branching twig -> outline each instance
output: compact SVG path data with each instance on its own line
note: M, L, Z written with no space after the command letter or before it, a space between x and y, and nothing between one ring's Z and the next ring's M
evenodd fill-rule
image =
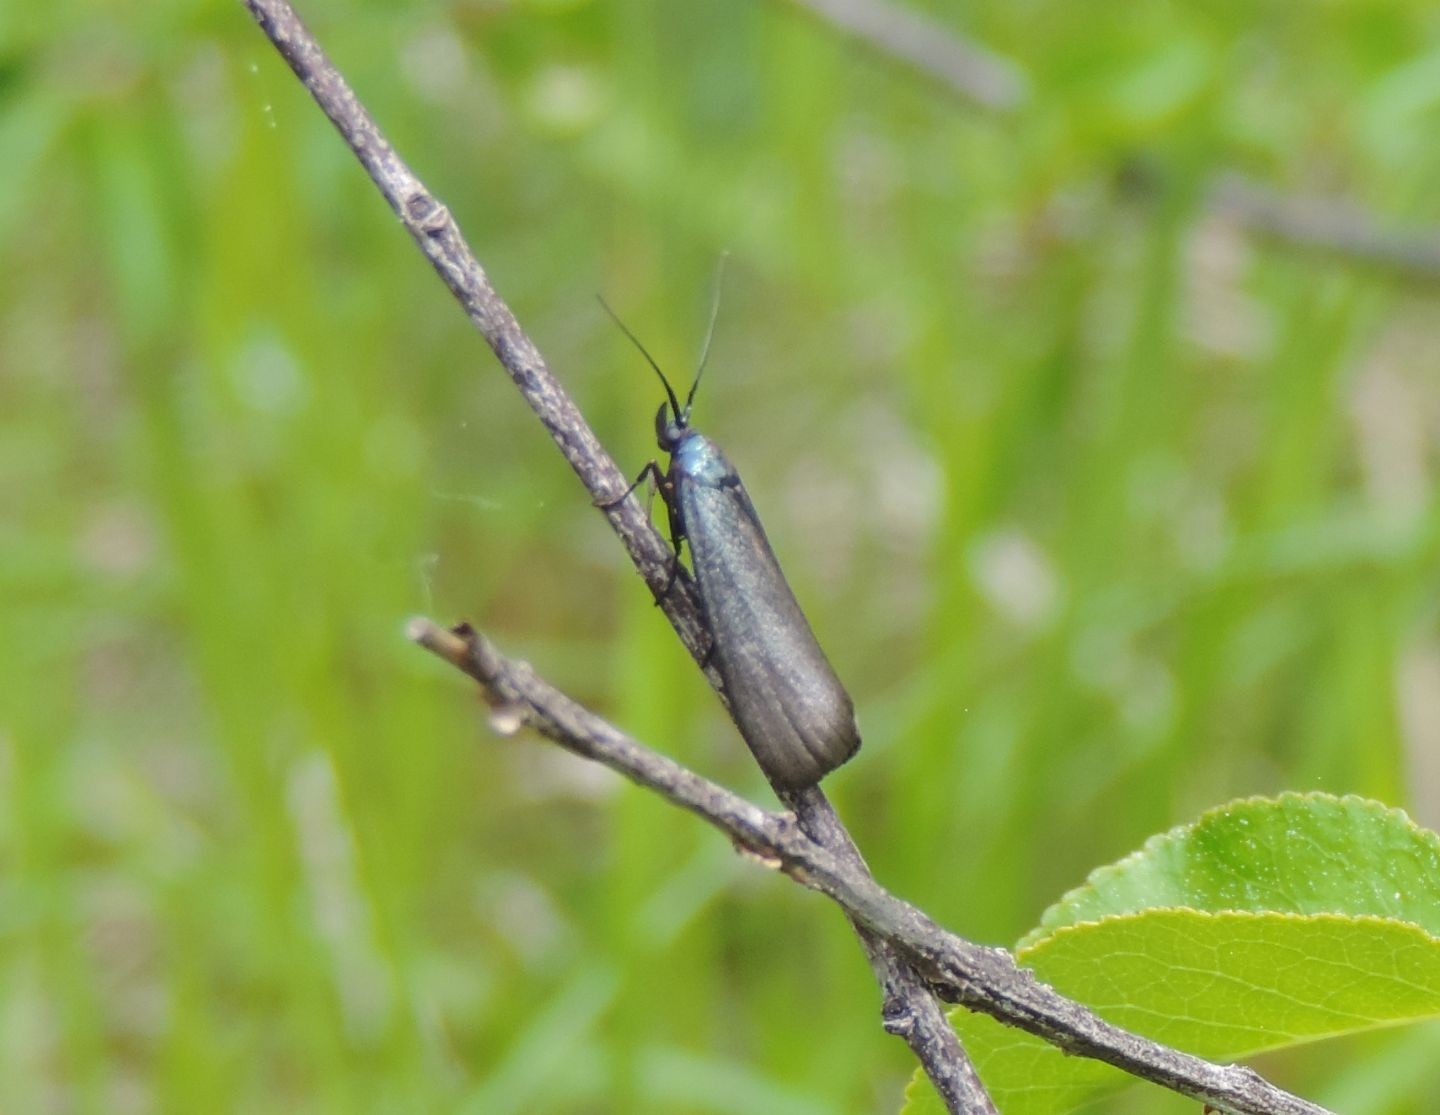
M457 298L610 522L668 618L722 700L725 696L718 672L708 664L709 639L692 581L682 570L674 577L672 552L634 498L612 503L626 488L625 480L491 284L449 213L399 157L286 0L244 0L259 25L332 122L452 293ZM886 944L861 931L862 942L883 991L886 1028L905 1038L950 1111L971 1115L987 1115L994 1110L940 1005L918 977ZM804 823L819 840L860 861L822 792L814 788L805 795Z
M996 1115L995 1108L938 1000L916 970L896 950L894 945L847 913L883 992L882 1016L886 1030L904 1038L949 1110L975 1115ZM869 869L826 796L816 786L799 791L778 793L792 810L803 833L857 874L869 878Z
M606 764L710 821L741 845L839 903L858 928L886 995L887 1027L906 1037L952 1111L980 1113L994 1111L926 985L943 990L947 998L1043 1037L1068 1052L1101 1059L1138 1076L1231 1111L1267 1115L1326 1115L1322 1109L1283 1092L1244 1067L1218 1066L1129 1034L1038 982L1005 952L965 942L882 889L871 876L818 788L787 797L795 816L766 812L638 744L539 680L527 667L506 661L473 632L447 633L425 621L416 621L412 637L479 680L491 700L574 752ZM703 664L709 644L692 584L684 577L667 593L671 569L670 549L633 499L609 507L626 482L489 282L449 214L398 157L285 0L245 0L259 24L344 137L442 279L464 307L609 520L692 654Z
M1066 1052L1101 1060L1136 1076L1229 1112L1259 1115L1327 1115L1324 1109L1277 1088L1246 1067L1214 1064L1118 1028L1035 979L1004 950L975 945L942 928L918 909L887 892L855 861L807 837L792 815L768 812L635 741L546 683L527 665L502 657L486 639L464 627L448 633L426 620L413 621L410 634L417 642L475 678L509 725L527 725L576 754L601 763L707 821L728 835L740 848L806 886L826 894L878 938L901 951L929 983L944 990L947 998L1045 1039Z

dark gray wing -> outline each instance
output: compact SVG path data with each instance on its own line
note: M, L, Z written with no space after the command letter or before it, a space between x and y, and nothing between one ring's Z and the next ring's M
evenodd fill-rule
M855 754L860 742L851 700L820 647L781 570L747 493L732 468L721 483L705 482L680 471L676 476L676 491L696 578L714 642L714 660L724 682L736 723L760 765L774 783L790 790L811 785Z

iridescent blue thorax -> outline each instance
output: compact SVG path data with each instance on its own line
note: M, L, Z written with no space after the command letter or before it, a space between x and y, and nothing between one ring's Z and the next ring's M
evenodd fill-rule
M672 478L678 473L695 483L712 487L738 482L732 466L719 448L707 438L690 427L688 404L676 412L662 403L656 415L655 425L658 448L671 456L669 471Z
M709 486L719 486L734 475L734 470L723 453L712 441L695 431L686 429L670 449L672 455L671 468L682 473L695 482Z

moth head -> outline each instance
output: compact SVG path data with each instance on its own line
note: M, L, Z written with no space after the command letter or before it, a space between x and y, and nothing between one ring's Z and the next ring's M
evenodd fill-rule
M666 393L666 401L660 405L654 422L658 447L665 453L672 453L689 431L690 415L694 398L707 363L715 328L719 305L720 281L725 258L722 254L716 277L715 295L697 370L683 405L658 364L638 339L602 298L598 299L602 307L655 371Z
M672 402L662 402L657 412L655 420L655 430L658 447L667 454L672 453L684 437L689 428L689 407L676 411L672 410Z

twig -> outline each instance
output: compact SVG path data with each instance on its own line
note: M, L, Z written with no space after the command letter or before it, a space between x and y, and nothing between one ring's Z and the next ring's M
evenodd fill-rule
M472 633L448 634L421 620L412 629L412 637L481 681L493 701L577 753L605 763L719 826L737 841L805 884L832 896L869 935L865 943L885 988L890 1029L905 1034L954 1111L992 1111L953 1033L947 1042L934 1030L935 1000L918 992L921 976L951 1000L1033 1032L1069 1052L1099 1058L1136 1075L1233 1111L1269 1115L1325 1115L1324 1110L1278 1090L1244 1067L1213 1065L1114 1028L1017 968L1007 952L973 945L938 927L926 915L886 893L869 875L818 788L793 800L799 819L765 812L626 737L540 681L528 668L506 661ZM449 214L397 156L284 0L245 0L257 21L350 145L436 270L466 310L612 524L693 655L703 663L707 641L692 584L683 579L669 593L670 550L632 499L610 507L626 483L489 282Z
M1233 173L1222 173L1203 196L1207 208L1249 233L1289 249L1318 252L1346 262L1376 268L1424 283L1440 282L1440 228L1389 229L1363 208L1341 201L1291 196L1245 180ZM1014 112L1026 107L1028 85L1023 66L904 6L887 0L786 0L810 12L828 28L936 82L966 102L994 112Z
M725 696L718 672L708 664L710 643L693 583L682 568L676 577L671 551L635 498L614 502L626 488L625 480L488 279L448 211L401 160L312 35L285 0L244 0L258 24L340 133L441 278L467 312L611 524L680 637L724 702ZM886 1028L905 1038L952 1113L987 1115L994 1110L941 1007L916 974L885 945L861 935L883 994ZM813 789L804 815L822 840L836 841L841 854L857 854L822 793Z
M886 1030L905 1039L950 1112L998 1115L943 1008L922 977L890 942L847 914L883 991L882 1015ZM870 871L827 797L816 786L796 792L780 792L780 798L794 813L802 832L818 845L827 849L851 870L868 878Z
M1440 282L1440 233L1433 229L1386 230L1371 213L1353 205L1329 199L1289 197L1234 174L1222 175L1209 192L1208 203L1215 213L1257 235L1289 246L1360 263L1426 283Z
M1325 1109L1277 1088L1243 1065L1218 1065L1139 1036L1111 1024L1042 983L1003 950L975 945L945 930L918 909L887 892L852 859L834 853L805 834L793 816L766 811L637 742L541 680L527 664L503 658L484 637L463 626L450 633L423 619L411 622L410 637L477 680L500 718L511 730L526 725L578 755L604 765L711 823L752 856L836 901L852 919L901 952L929 983L943 990L947 998L1040 1037L1067 1052L1104 1061L1131 1074L1225 1111L1250 1115L1329 1115Z
M1021 106L1028 97L1028 85L1018 65L949 30L920 13L897 5L882 5L869 0L789 0L793 5L800 7L854 39L879 48L883 54L908 65L938 81L959 96L991 111L1011 111Z
M492 285L449 212L398 155L308 29L285 0L243 0L260 27L339 132L424 255L478 329L610 523L691 655L704 666L711 646L693 583L682 568L672 584L672 552L635 496L613 504L629 484ZM717 692L722 690L718 672L709 667L706 675Z

